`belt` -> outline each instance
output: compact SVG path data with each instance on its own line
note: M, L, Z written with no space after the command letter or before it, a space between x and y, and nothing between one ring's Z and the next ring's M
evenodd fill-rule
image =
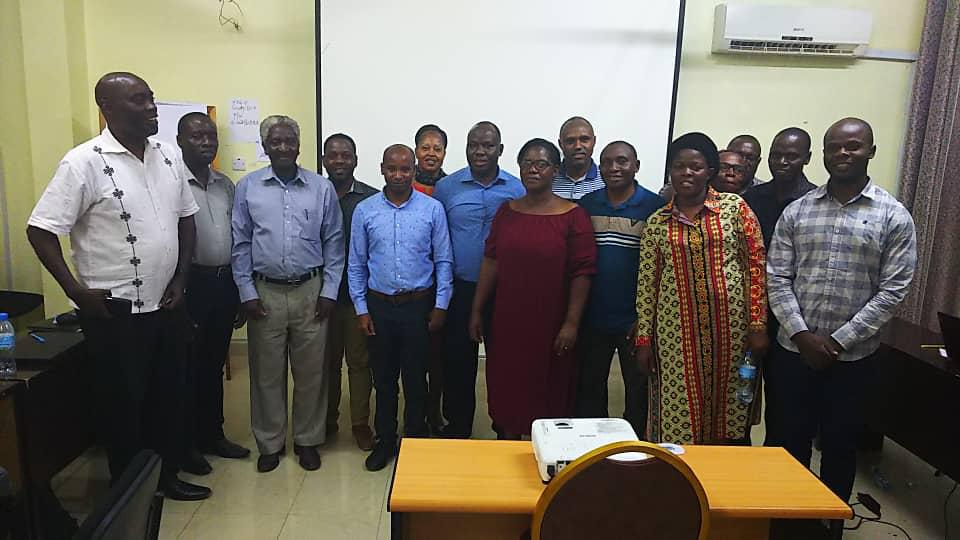
M367 290L369 294L374 297L394 305L399 305L421 299L436 294L433 288L419 290L390 295L371 289Z
M224 275L232 276L232 270L230 265L218 266L209 266L194 264L191 267L191 272L201 274L212 275L219 278Z
M253 276L255 280L264 281L268 283L292 286L298 286L321 274L323 267L317 267L304 274L291 278L273 278L262 274L258 272L253 272Z

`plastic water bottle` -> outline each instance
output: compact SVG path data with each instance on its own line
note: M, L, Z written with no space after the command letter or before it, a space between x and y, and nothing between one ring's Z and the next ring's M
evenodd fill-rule
M14 375L17 370L14 347L15 347L15 331L7 313L0 313L0 377L9 377Z
M757 366L752 357L752 353L747 351L743 360L738 367L738 382L737 397L740 402L744 404L750 404L754 400L755 394L754 386L757 372Z

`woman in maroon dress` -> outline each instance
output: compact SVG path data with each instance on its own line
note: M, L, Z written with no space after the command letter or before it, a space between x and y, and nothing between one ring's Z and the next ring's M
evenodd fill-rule
M539 418L568 417L573 413L576 365L573 352L581 316L589 291L591 275L596 272L596 250L590 218L582 208L553 194L552 182L560 166L560 153L556 146L543 139L534 139L523 145L518 157L522 181L527 191L526 196L502 205L495 215L486 245L470 323L471 337L480 342L486 330L482 326L484 308L493 295L494 302L490 346L487 350L486 370L489 412L499 439L514 439L530 433L532 421Z

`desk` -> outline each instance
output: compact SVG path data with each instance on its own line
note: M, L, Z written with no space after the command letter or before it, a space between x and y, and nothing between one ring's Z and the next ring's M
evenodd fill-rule
M394 534L405 539L516 539L531 526L531 517L544 486L540 479L531 443L505 441L404 439L399 453L388 507L394 518ZM776 518L844 519L852 517L851 510L782 448L691 446L681 458L691 467L705 488L711 509L711 538L726 540L768 539L770 520Z
M941 357L937 349L920 348L924 344L943 344L941 335L901 319L893 319L884 330L881 346L876 357L875 381L871 384L867 402L866 424L869 430L887 436L929 464L955 480L960 480L960 455L956 452L960 443L960 424L953 420L960 410L960 361ZM883 438L869 445L878 449Z
M22 391L18 397L19 415L15 430L20 449L18 468L22 472L24 497L29 518L29 538L42 538L46 536L43 531L51 526L52 516L45 511L51 501L50 481L56 474L93 444L94 440L90 392L90 371L82 334L67 332L41 333L48 341L42 345L26 335L18 337L16 348L18 371L7 381L22 384Z

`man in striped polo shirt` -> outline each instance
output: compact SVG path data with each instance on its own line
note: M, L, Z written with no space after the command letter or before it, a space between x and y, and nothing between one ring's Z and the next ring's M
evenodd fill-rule
M577 201L587 194L602 189L604 184L597 166L592 159L596 139L592 125L585 119L581 117L572 117L564 122L561 127L558 141L558 145L564 156L560 170L553 183L553 192L558 196L571 201Z
M662 198L639 185L634 177L640 167L635 148L627 142L615 141L606 146L601 154L599 168L606 188L585 195L578 203L591 215L598 250L597 274L593 280L578 342L578 350L580 369L577 398L577 415L581 417L608 417L607 381L614 351L618 351L626 395L624 418L630 422L639 437L645 434L647 406L647 379L633 358L633 338L637 317L635 303L639 262L640 237L647 217L666 203Z

